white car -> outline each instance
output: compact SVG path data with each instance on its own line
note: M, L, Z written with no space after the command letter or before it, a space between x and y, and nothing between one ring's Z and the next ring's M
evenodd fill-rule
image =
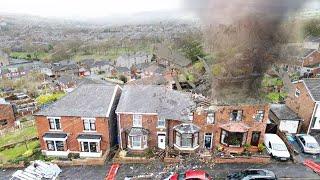
M285 144L279 136L275 134L265 134L264 143L266 147L267 152L271 155L277 159L282 160L280 161L285 161L290 159L290 154Z
M297 134L296 137L297 141L301 147L303 152L313 154L319 154L320 152L320 147L318 143L314 137L310 135L304 134Z

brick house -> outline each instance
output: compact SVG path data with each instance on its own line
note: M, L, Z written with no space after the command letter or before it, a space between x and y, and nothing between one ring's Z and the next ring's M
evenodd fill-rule
M286 101L287 106L289 107L299 115L303 120L303 122L301 126L301 130L302 132L311 133L316 132L320 130L320 105L319 107L320 101L320 79L318 78L313 78L311 79L304 79L300 81L294 82L294 91L290 92Z
M161 149L168 147L184 152L191 152L201 149L207 149L212 150L219 145L233 152L240 152L244 150L244 145L249 144L256 146L263 141L269 109L268 104L238 105L227 105L221 106L219 105L203 107L196 100L194 95L181 92L166 88L162 86L141 86L125 86L122 93L116 113L118 116L118 122L120 142L120 148L135 152L140 152L148 148L157 147Z
M5 101L5 100L0 98L0 130L6 128L15 126L14 125L15 121L15 117L13 109L13 107L10 103Z
M313 73L311 74L315 75L320 74L320 52L318 50L314 50L310 49L312 50L307 50L305 55L303 56L302 60L301 75Z
M35 114L36 124L40 143L43 154L50 156L68 156L69 153L79 153L80 157L100 157L104 153L108 153L111 147L112 147L116 144L117 132L116 116L114 112L118 102L121 92L121 90L119 86L100 84L88 84L86 85L82 85L61 99L45 109Z

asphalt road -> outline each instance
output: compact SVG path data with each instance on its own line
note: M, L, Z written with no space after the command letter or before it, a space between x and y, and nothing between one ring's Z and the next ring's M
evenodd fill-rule
M276 174L279 179L312 180L319 180L320 176L318 175L308 168L307 168L302 164L294 164L290 162L276 162L269 164L264 165L250 164L219 164L215 165L198 162L194 161L179 165L169 166L165 167L162 162L158 162L147 164L131 164L121 165L119 170L117 174L117 179L121 180L129 176L135 176L146 177L143 179L163 179L169 175L173 171L183 171L187 169L202 169L207 171L210 175L216 179L224 179L227 174L249 168L261 168L268 169L272 171ZM106 174L110 167L110 162L104 166L88 166L68 167L62 168L62 172L59 177L59 179L64 180L103 180ZM0 179L5 180L10 179L10 177L15 170L0 170Z

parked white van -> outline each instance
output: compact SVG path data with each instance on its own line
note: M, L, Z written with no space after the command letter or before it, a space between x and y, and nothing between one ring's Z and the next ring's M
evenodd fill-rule
M289 160L290 158L290 154L285 144L279 136L275 134L265 134L264 141L264 143L266 147L266 149L270 155L271 155L277 159L284 161Z

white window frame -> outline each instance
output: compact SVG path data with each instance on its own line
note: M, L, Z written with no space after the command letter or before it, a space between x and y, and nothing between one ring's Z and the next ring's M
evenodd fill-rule
M214 124L215 122L215 114L214 113L210 113L207 115L206 122L208 124Z
M47 117L47 118L49 125L49 131L62 131L62 128L61 117ZM53 121L54 125L54 129L51 129L50 121L51 119L55 120ZM59 119L60 129L57 129L56 119Z
M56 151L61 152L65 151L65 145L65 141L63 140L58 140L49 139L45 140L45 142L47 147L47 151L52 151L50 152ZM63 144L63 148L64 150L62 151L58 151L57 148L57 141L64 143ZM54 150L49 150L48 146L48 142L46 141L52 141L53 143Z
M295 93L295 97L299 97L301 95L301 91L297 88L296 87Z
M158 118L157 127L160 128L165 128L166 127L166 123L165 118ZM163 123L163 125L160 125L160 123Z
M134 149L141 149L142 147L142 136L132 136L130 137L131 139L131 147ZM135 147L134 142L137 143L138 141L139 145L137 147L136 145ZM138 140L134 140L134 138L138 138Z
M80 144L80 152L85 153L99 153L101 152L100 141L99 139L99 141L95 140L79 140ZM90 143L96 143L97 152L91 152L90 145ZM88 143L88 149L89 151L87 152L82 150L84 150L84 143Z
M96 120L95 118L82 118L83 122L83 131L86 132L96 132L97 131ZM89 128L91 129L87 130L85 128L85 124L88 123L89 121ZM91 125L92 124L94 124L95 128L95 130L92 130Z
M140 114L134 114L132 115L133 117L132 125L133 124L132 126L135 127L142 127L142 115Z

